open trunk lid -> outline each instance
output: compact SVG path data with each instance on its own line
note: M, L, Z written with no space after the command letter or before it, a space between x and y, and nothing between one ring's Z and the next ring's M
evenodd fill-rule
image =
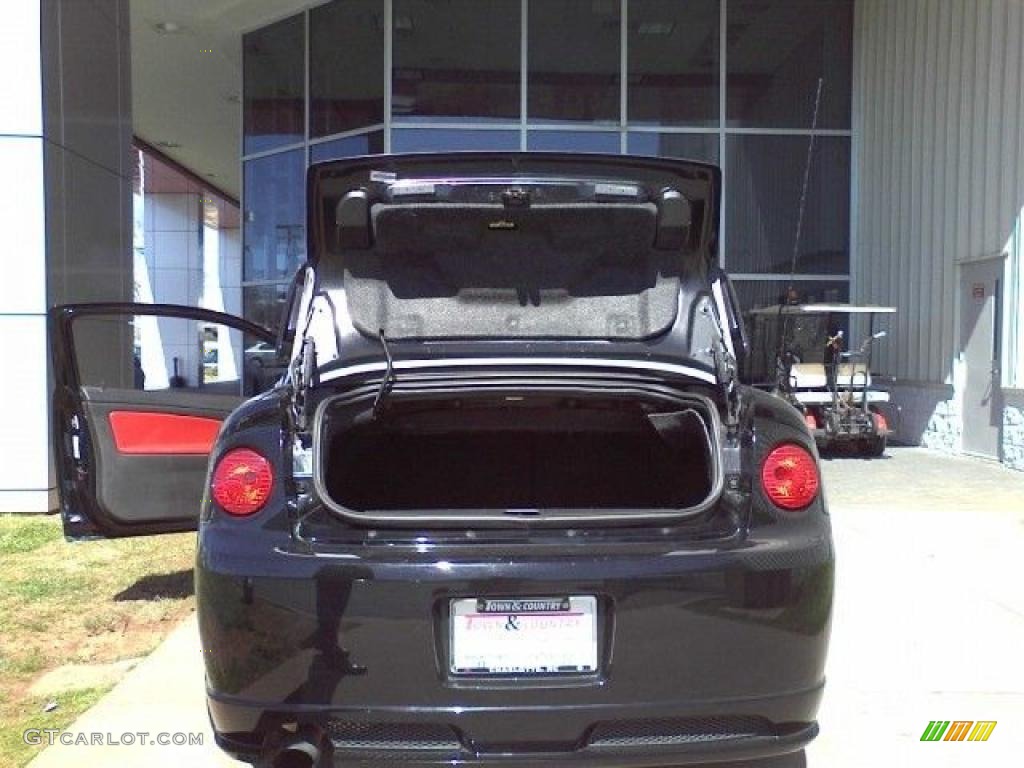
M397 341L454 342L520 339L604 342L635 343L662 337L681 324L685 333L693 305L707 284L706 271L715 260L719 171L711 166L683 161L594 155L460 153L357 158L313 166L309 175L311 257L321 288L328 291L344 326L349 324L363 336Z
M313 478L318 498L343 517L363 524L406 527L634 525L667 523L698 517L715 506L724 485L723 433L730 425L725 369L728 352L713 289L720 175L716 168L695 162L612 156L470 153L357 158L312 167L309 178L311 257L315 276L301 367L314 390L298 423L312 425Z

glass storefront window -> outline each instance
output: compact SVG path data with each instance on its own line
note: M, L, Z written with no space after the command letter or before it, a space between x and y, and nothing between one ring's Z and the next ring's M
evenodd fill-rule
M385 63L384 58L384 0L337 0L310 10L310 132L313 137L326 136L384 122Z
M629 154L638 155L676 157L717 164L719 160L719 133L660 133L635 131L628 134L627 149Z
M518 130L422 129L396 129L392 133L392 153L413 152L474 151L514 151L519 149L520 141Z
M281 322L289 287L287 283L272 285L248 286L243 288L243 305L245 318L272 330L278 329Z
M340 158L383 153L384 149L384 138L383 131L376 131L368 133L345 137L312 145L310 149L310 163L327 161Z
M545 130L537 130L528 132L527 145L529 150L542 151L609 153L616 154L620 152L620 134L616 132L595 131Z
M790 270L809 136L733 135L727 138L726 187L726 268L732 273L769 273L788 274ZM850 200L851 169L850 164L850 141L848 137L818 136L811 164L805 211L797 261L797 272L805 274L844 274L849 272Z
M528 13L528 120L533 121L577 121L618 123L620 119L620 66L621 52L620 29L620 3L616 0L531 0Z
M719 0L630 0L628 7L628 49L627 116L630 124L717 126L719 118L719 43L720 15Z
M426 119L462 120L466 118L508 120L518 120L520 111L520 59L521 33L519 0L447 0L442 7L430 0L394 0L394 16L392 92L392 114L395 122Z
M305 63L304 59L305 39L304 15L299 14L243 36L243 152L247 155L302 141L304 137Z
M789 280L733 280L742 311L746 312L753 309L777 305L785 298L789 285ZM798 300L803 303L845 302L849 300L849 282L843 281L796 280L793 284Z
M851 124L853 0L703 0L524 0L505 0L332 0L244 37L243 154L266 153L243 167L245 313L272 324L289 277L305 258L305 159L314 162L383 152L386 142L391 152L514 151L521 149L524 128L528 150L679 157L726 166L724 228L725 264L732 274L789 274L802 179L818 78L824 82L818 127L848 132ZM797 263L797 274L823 277L798 284L816 288L816 298L847 297L848 283L831 279L849 274L850 136L818 136ZM740 280L741 294L751 301L763 301L779 284ZM303 101L308 98L309 147L292 149L306 141ZM308 84L305 80L305 18L309 22ZM385 49L390 41L392 70L386 71Z
M295 150L247 161L244 167L244 223L243 281L287 280L305 260L305 159L303 150Z
M818 128L849 129L851 121L853 0L728 0L727 101L727 119L730 126L807 129L811 127L818 79L822 78L823 84Z

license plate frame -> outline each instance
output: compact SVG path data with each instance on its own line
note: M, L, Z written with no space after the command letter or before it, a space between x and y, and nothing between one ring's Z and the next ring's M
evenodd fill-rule
M519 677L590 676L599 672L599 602L594 594L550 597L464 597L450 599L448 608L448 673L455 677ZM480 650L484 643L487 651Z

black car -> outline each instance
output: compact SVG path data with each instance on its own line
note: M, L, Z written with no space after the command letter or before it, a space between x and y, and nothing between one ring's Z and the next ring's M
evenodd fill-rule
M316 165L308 173L308 265L298 274L278 333L218 313L165 305L76 305L53 310L57 463L65 531L71 538L132 536L197 528L199 533L195 580L210 715L219 745L236 756L270 765L545 766L661 766L765 757L797 751L816 735L831 612L834 553L814 442L800 414L786 402L738 383L745 342L734 293L717 260L721 173L712 166L684 161L592 155L476 153L367 157ZM217 368L222 378L253 342L273 343L289 357L288 372L271 390L247 398L245 379L162 388L164 360L177 354L190 372L188 344L162 331L173 317L224 326ZM107 334L103 344L79 341L91 323L134 317L133 333ZM133 388L132 351L150 337L165 356L141 354L147 390ZM86 349L119 356L122 346L127 364L86 365Z

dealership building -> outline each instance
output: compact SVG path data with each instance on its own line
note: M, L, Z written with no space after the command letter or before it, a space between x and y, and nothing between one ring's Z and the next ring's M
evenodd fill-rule
M370 153L470 150L599 152L691 158L723 167L720 254L746 309L773 304L792 281L804 300L896 306L874 358L880 387L891 392L890 417L901 441L984 456L1024 471L1024 272L1021 243L1024 174L1024 4L1018 0L229 0L6 0L0 26L0 63L5 73L0 115L0 217L10 249L1 264L0 336L7 346L0 395L9 408L0 437L0 511L44 511L56 507L48 411L53 379L47 352L46 309L70 301L131 301L190 304L275 325L293 274L306 257L305 169L312 163ZM144 377L149 389L210 366L203 338L159 336L163 356L175 369Z

